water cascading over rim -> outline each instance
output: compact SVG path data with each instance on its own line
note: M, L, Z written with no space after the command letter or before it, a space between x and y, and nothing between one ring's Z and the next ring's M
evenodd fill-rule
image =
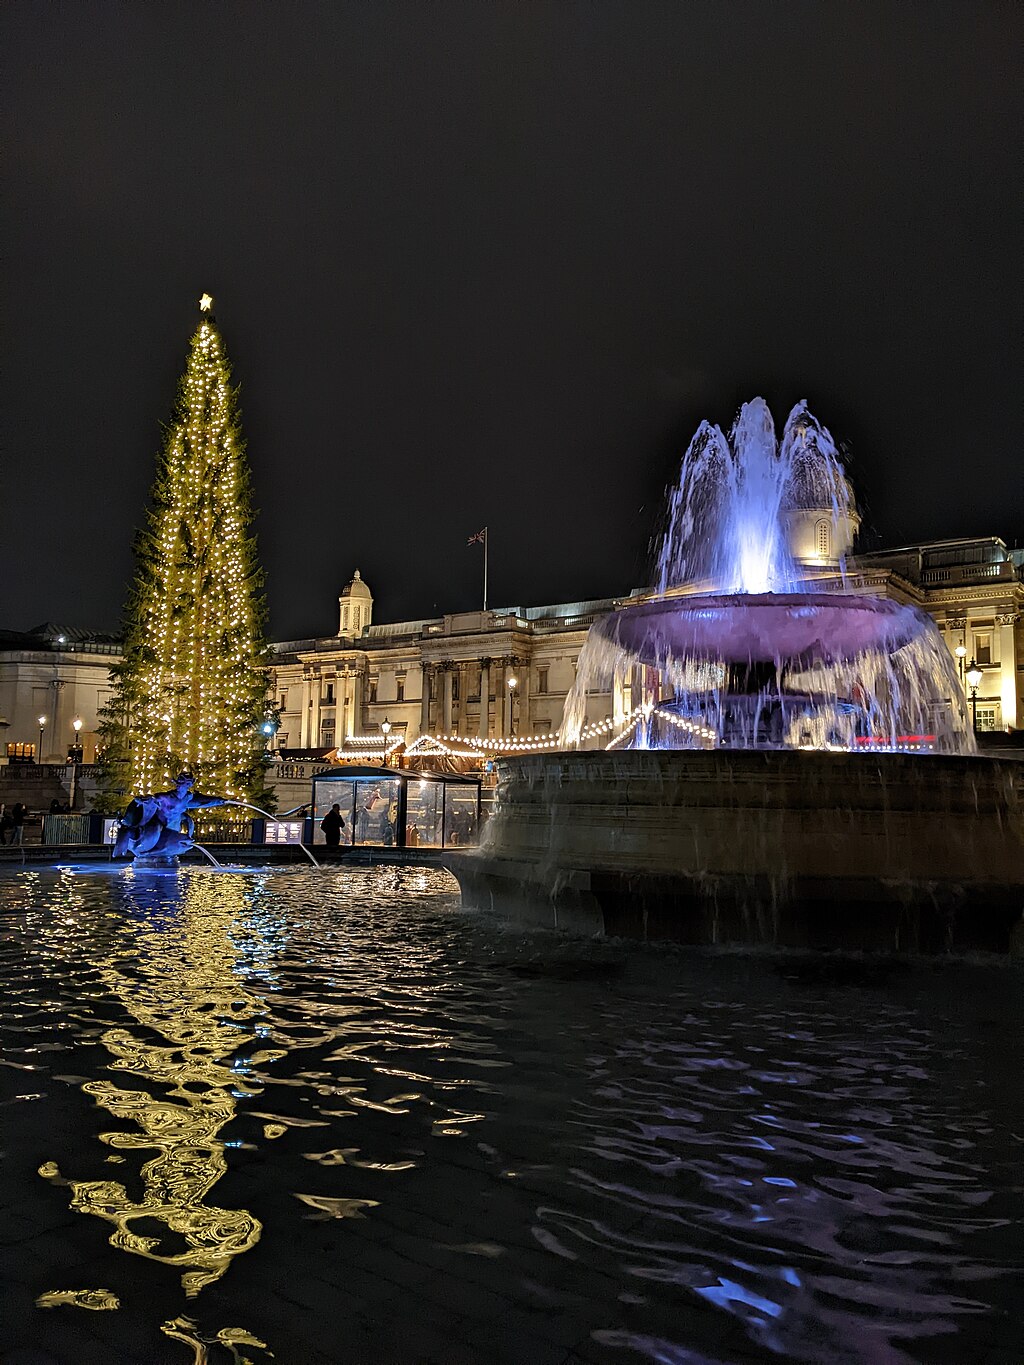
M588 695L618 687L634 703L617 742L636 748L903 749L925 752L973 752L975 746L955 669L932 619L914 606L846 591L844 558L859 524L853 494L831 436L801 402L791 411L780 441L763 398L744 405L727 439L720 428L703 421L683 458L678 481L669 493L667 526L659 549L655 592L606 617L592 628L579 660L576 683L567 701L562 738L578 744L586 731Z

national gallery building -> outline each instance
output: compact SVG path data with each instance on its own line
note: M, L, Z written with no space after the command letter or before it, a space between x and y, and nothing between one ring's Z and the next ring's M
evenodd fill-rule
M336 634L274 645L271 704L281 715L273 746L282 761L379 761L388 754L459 759L556 747L565 703L589 626L630 598L593 600L538 607L513 606L395 623L377 622L371 588L357 570L340 595ZM920 606L934 617L963 678L972 659L982 675L975 699L978 732L1011 731L1024 725L1024 550L1011 550L997 537L932 542L847 558L845 579L840 578L826 524L797 528L793 546L809 583L821 590L873 594ZM63 762L77 743L84 763L95 758L98 713L110 695L109 669L117 658L117 640L48 624L26 633L0 631L0 762ZM591 695L583 740L588 747L603 747L623 728L634 709L630 678L623 677L608 694Z

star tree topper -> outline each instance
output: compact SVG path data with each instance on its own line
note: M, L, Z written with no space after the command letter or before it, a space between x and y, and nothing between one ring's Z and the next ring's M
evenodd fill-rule
M199 302L200 310L203 312L209 312L212 308L214 300L208 293L204 293L201 297Z

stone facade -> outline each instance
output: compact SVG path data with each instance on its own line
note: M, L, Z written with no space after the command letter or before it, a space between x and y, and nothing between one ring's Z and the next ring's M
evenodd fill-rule
M91 763L95 756L100 711L107 703L112 690L109 668L119 657L119 645L114 637L94 636L69 628L47 624L27 633L0 631L0 763L18 760L55 764L64 763L78 736L83 762ZM73 725L76 720L82 721L78 732Z

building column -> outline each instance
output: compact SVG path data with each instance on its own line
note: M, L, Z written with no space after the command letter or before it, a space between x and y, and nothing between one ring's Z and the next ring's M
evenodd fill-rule
M1015 626L1018 620L1017 613L1003 613L996 616L996 623L999 633L1000 684L1001 716L1003 726L1009 726L1015 729L1019 727L1017 689Z
M363 712L364 696L364 675L357 670L353 675L351 681L351 718L352 734L361 735L367 733Z
M501 716L501 727L498 733L503 736L512 737L512 719L513 715L512 692L508 684L510 678L515 677L521 685L522 679L514 657L503 660L503 668L501 674L501 697L496 699L496 714Z
M478 728L478 734L480 738L486 739L488 735L490 679L491 675L491 658L481 658L480 663L480 714Z
M421 686L421 702L420 735L428 735L429 729L430 694L432 668L424 662L421 668L422 681Z
M495 660L496 666L493 671L495 700L494 725L494 736L501 739L506 735L507 695L507 677L510 671L508 659Z
M308 709L309 721L309 747L319 747L320 741L321 695L321 675L317 672L310 677L310 705Z
M302 679L302 696L300 706L300 730L298 740L298 748L303 749L311 746L309 725L310 727L310 712L312 703L311 682L311 675L304 671Z
M58 763L65 760L66 755L66 744L62 742L62 731L64 723L64 711L62 705L62 700L65 682L56 678L51 682L52 696L51 718L52 722L50 738L51 748L51 760Z
M442 733L447 735L451 733L452 727L453 681L454 671L451 663L442 664L443 690L443 706L441 728Z
M630 709L628 680L629 676L628 666L620 666L615 669L612 685L612 713L613 723L616 731L621 728Z

